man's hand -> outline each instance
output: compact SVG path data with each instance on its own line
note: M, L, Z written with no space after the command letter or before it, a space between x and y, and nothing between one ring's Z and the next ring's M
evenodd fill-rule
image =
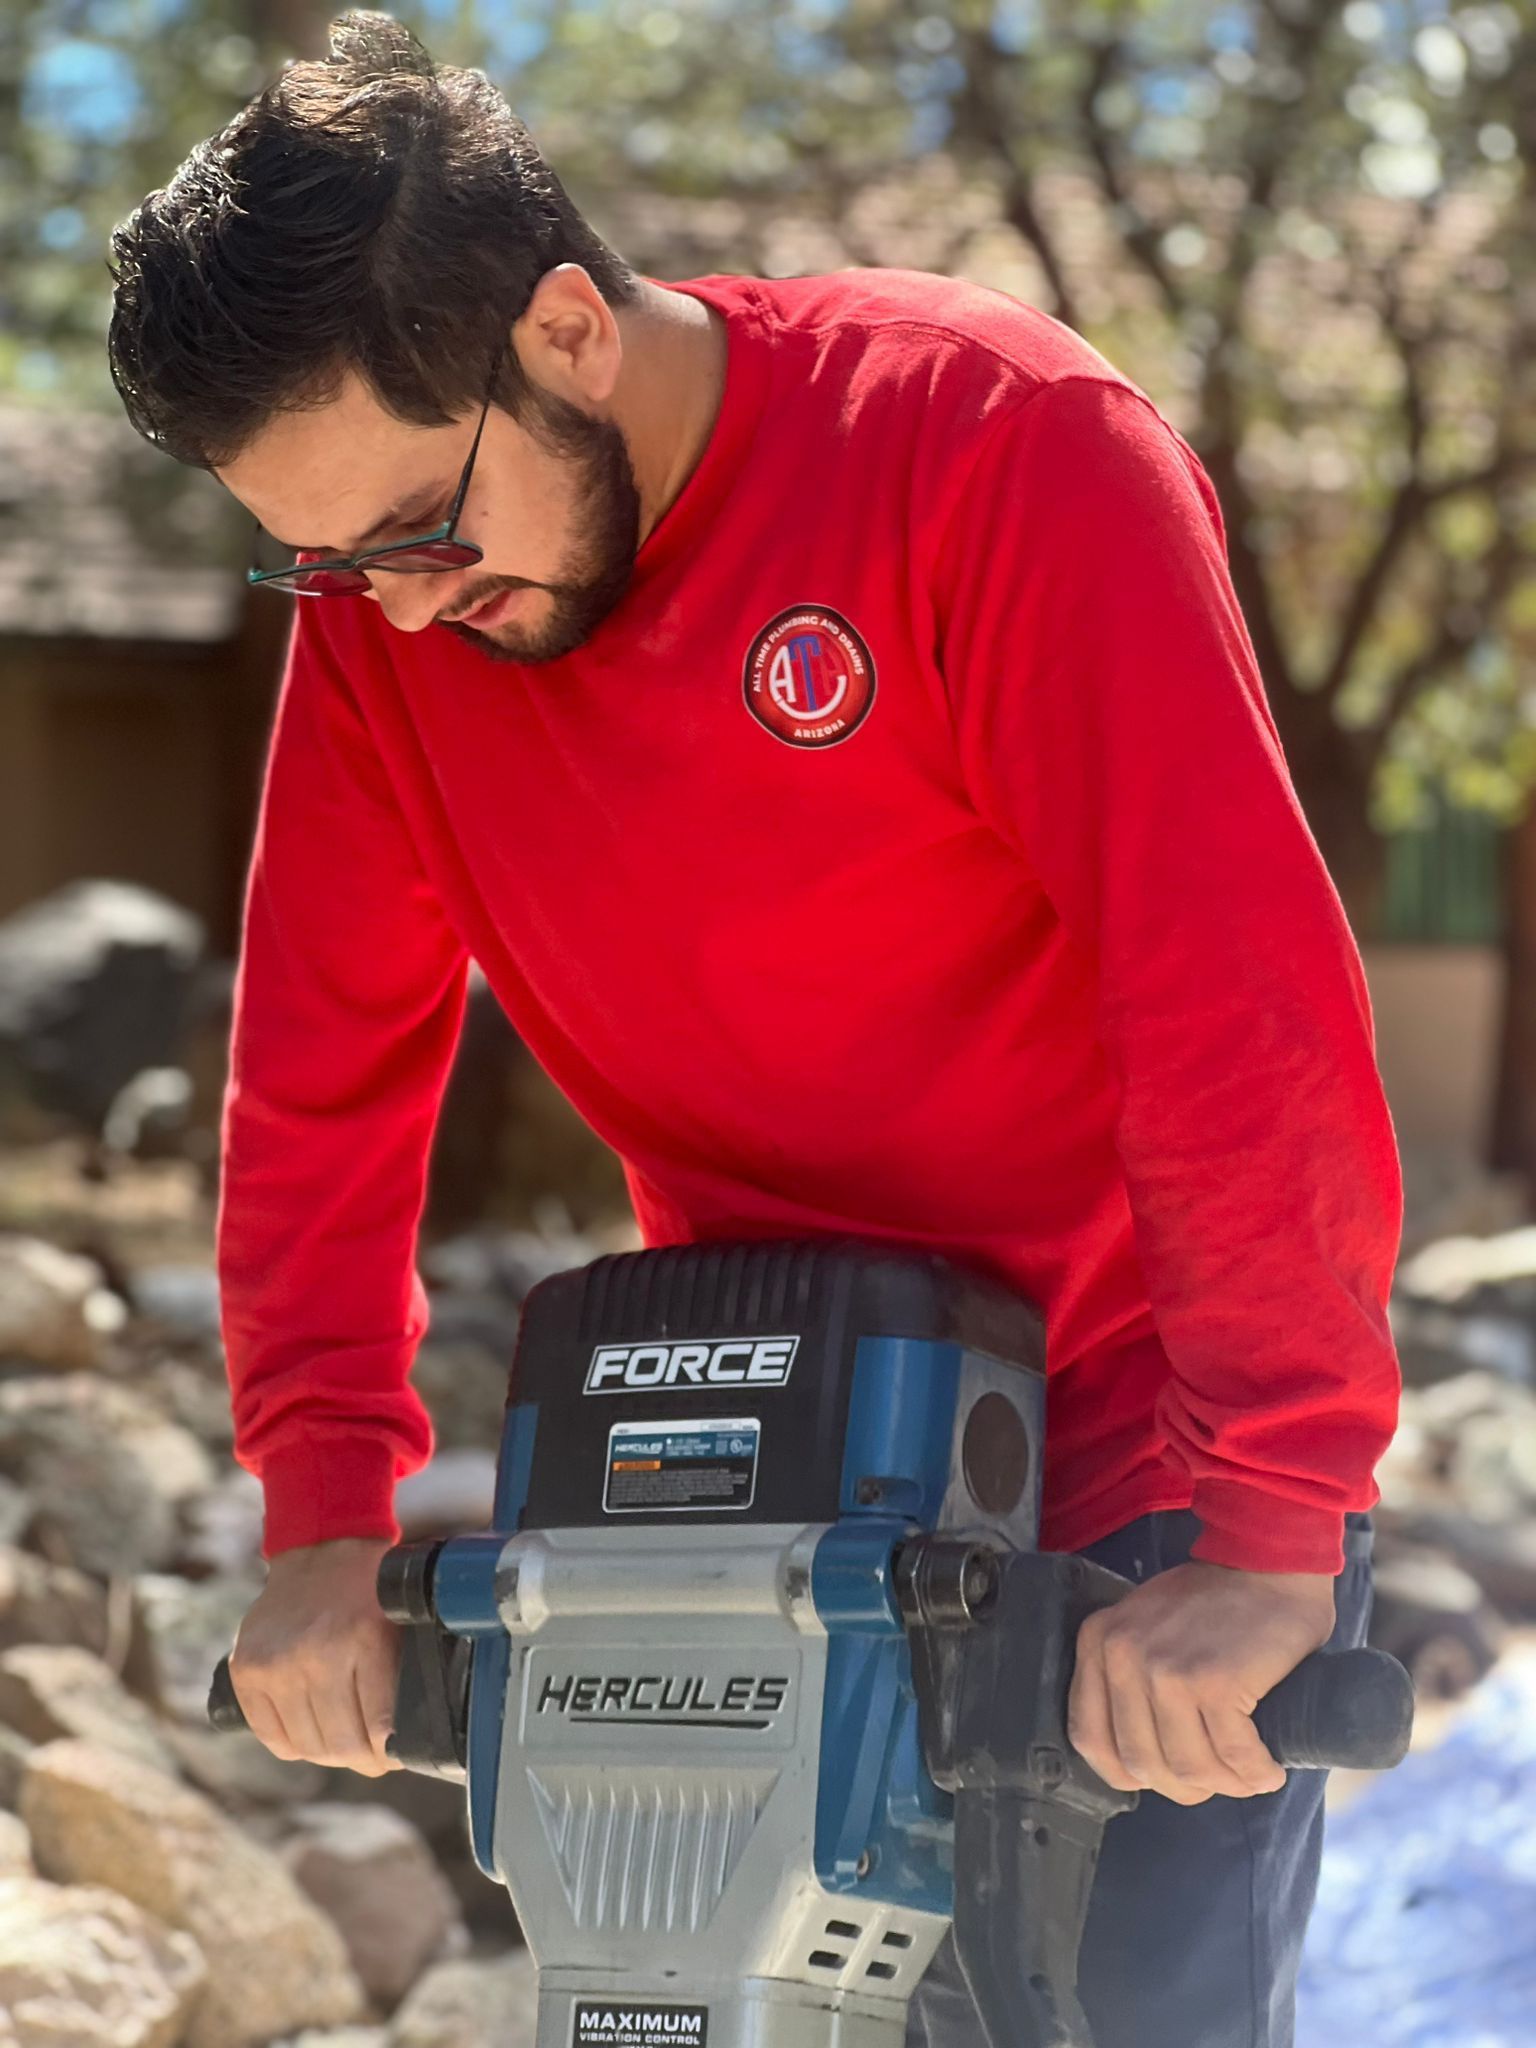
M1122 1791L1153 1790L1182 1805L1197 1805L1217 1793L1243 1798L1280 1789L1286 1776L1259 1738L1250 1717L1258 1701L1329 1637L1334 1625L1334 1580L1324 1575L1249 1572L1191 1561L1150 1578L1115 1605L1090 1615L1079 1631L1067 1723L1072 1746L1106 1783Z
M270 1562L267 1585L242 1622L228 1665L234 1689L251 1730L276 1757L346 1767L370 1777L399 1767L383 1748L392 1723L401 1636L377 1605L376 1575L388 1542L371 1539L343 1539L281 1553Z

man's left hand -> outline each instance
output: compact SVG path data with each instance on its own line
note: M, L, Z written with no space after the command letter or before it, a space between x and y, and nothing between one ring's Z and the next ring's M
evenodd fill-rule
M1334 1624L1334 1580L1324 1575L1247 1572L1209 1563L1189 1561L1148 1579L1114 1606L1095 1612L1079 1628L1067 1728L1073 1747L1107 1784L1122 1791L1153 1790L1182 1805L1198 1805L1216 1793L1244 1798L1280 1789L1286 1776L1262 1743L1250 1717L1259 1700L1330 1637Z

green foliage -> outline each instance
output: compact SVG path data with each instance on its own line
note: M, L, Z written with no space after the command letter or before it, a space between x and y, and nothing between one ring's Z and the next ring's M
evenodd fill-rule
M665 276L698 266L772 273L871 262L951 269L1026 295L1079 330L1147 390L1196 445L1222 491L1238 588L1283 732L1307 732L1306 700L1325 700L1385 824L1408 819L1435 787L1504 814L1529 778L1536 614L1536 333L1530 108L1517 83L1536 66L1531 0L1347 0L704 0L400 0L397 9L443 61L480 65L504 88L581 204L632 260ZM113 404L101 351L109 228L297 47L321 48L327 11L306 0L43 0L0 25L0 385L50 403Z

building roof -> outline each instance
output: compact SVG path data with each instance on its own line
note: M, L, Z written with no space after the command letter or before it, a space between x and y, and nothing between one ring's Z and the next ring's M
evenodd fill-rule
M241 568L242 535L249 522L213 477L175 463L143 442L121 415L12 403L0 404L0 637L73 638L208 645L231 640L239 630L246 594Z

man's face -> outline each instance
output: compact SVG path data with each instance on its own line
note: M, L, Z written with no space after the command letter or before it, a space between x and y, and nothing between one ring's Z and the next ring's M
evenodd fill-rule
M534 663L555 660L581 646L620 600L630 579L639 543L640 495L628 445L618 425L534 385L521 423L493 407L488 413L457 532L483 549L483 561L464 569L417 574L370 571L371 597L400 630L415 631L436 622L492 660ZM473 439L478 412L443 429L406 426L389 416L359 377L349 374L337 399L322 409L280 416L219 477L274 536L292 548L349 553L432 530L446 518ZM506 618L483 629L459 622L466 614L506 593L515 593Z

